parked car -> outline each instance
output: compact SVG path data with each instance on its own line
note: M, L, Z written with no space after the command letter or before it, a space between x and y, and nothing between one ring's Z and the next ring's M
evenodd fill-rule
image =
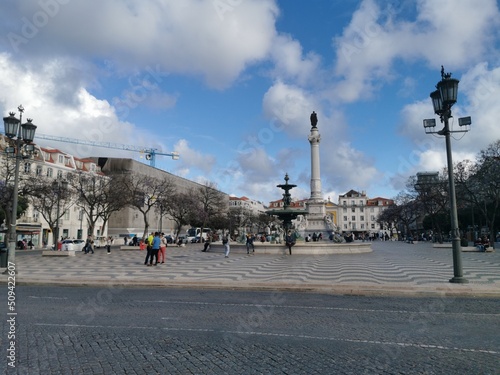
M200 243L200 236L195 236L197 237L192 238L191 243Z
M76 248L73 240L69 239L62 241L62 251L72 251L76 250Z
M170 244L174 242L174 239L172 235L166 235L165 237L167 241L168 244Z
M104 247L106 244L106 237L97 237L94 241L94 247L97 248Z
M179 235L177 238L177 244L186 244L188 243L187 236L185 235Z
M73 243L76 251L83 251L83 249L85 245L86 241L82 239L75 239L77 240L73 240Z

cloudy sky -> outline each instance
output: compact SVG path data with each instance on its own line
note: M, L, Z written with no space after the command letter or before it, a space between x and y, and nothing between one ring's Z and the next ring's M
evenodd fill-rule
M371 197L393 197L403 188L407 177L421 171L439 171L446 163L444 138L423 133L422 119L435 118L429 94L440 79L441 64L460 81L458 102L453 108L453 125L456 130L459 116L472 116L472 129L468 134L456 133L452 141L454 161L474 158L478 151L500 137L500 25L499 2L492 0L41 0L5 0L0 3L0 108L4 116L22 104L25 108L25 116L33 118L40 134L155 148L161 153L179 152L180 160L157 155L156 167L199 182L211 181L226 193L268 202L282 197L276 185L282 183L285 172L298 187L291 194L298 199L310 197L310 146L307 139L310 130L309 113L317 111L321 136L321 173L324 197L334 199L351 189L364 190ZM121 156L147 162L140 153L35 139L39 143L82 156Z

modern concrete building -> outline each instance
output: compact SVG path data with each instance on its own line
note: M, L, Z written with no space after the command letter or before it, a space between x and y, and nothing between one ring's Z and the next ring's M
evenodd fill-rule
M186 191L193 189L197 189L204 186L200 184L148 165L143 164L132 159L114 158L93 158L104 174L117 172L124 173L134 176L134 178L156 178L160 180L166 177L173 180L177 188ZM132 207L126 207L120 211L112 214L108 224L108 234L117 237L132 237L135 235L142 237L144 229L144 220L142 214ZM148 217L148 221L150 224L149 231L160 231L166 234L174 234L175 227L175 223L166 216L162 215L155 210L150 210ZM229 207L229 195L222 193L227 200Z

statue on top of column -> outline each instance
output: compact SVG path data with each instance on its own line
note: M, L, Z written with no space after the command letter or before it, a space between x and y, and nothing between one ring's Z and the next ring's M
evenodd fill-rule
M313 111L310 117L311 124L312 128L316 128L317 126L318 119L317 118L317 114Z

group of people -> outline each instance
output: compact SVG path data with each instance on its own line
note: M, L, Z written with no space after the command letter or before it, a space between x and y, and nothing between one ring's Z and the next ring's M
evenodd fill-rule
M202 251L202 252L206 252L210 250L210 248L211 244L215 237L213 233L207 233L206 239L205 239L204 243L204 247ZM223 236L222 239L222 244L224 245L225 251L225 258L229 258L230 249L229 240L229 236Z
M23 250L30 249L30 250L34 248L34 245L32 241L30 239L28 242L26 238L22 238L24 239L18 241L17 244L17 248Z
M164 233L156 232L151 232L151 234L147 237L146 242L146 247L147 253L144 264L147 266L157 266L159 262L162 264L166 261L166 256L167 240Z
M323 236L321 232L318 234L315 232L313 232L312 237L310 233L305 238L305 242L311 242L321 241L323 238Z
M486 235L477 239L474 244L479 251L483 251L484 253L489 247L490 243Z

